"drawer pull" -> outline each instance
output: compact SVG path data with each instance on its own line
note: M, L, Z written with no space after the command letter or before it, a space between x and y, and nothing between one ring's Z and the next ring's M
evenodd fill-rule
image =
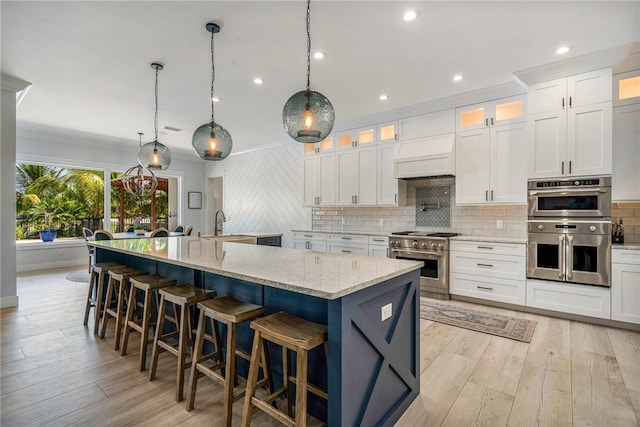
M342 253L350 253L353 251L347 250L341 250Z
M493 291L493 288L480 286L477 286L478 289L489 290L489 291Z
M348 237L341 237L342 240L352 240L352 238Z
M374 242L385 242L385 240L383 239L373 239Z
M492 266L494 265L490 264L477 263L477 266L482 267L494 267Z
M306 235L305 233L304 237L313 237L313 235Z
M493 250L493 247L487 246L477 246L478 249L486 249Z

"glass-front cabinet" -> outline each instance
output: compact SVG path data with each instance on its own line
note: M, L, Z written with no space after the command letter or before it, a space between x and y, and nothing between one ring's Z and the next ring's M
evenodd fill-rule
M375 125L370 127L363 128L342 132L335 135L337 142L336 148L339 150L344 149L353 148L364 145L376 143L376 129Z
M519 96L510 97L478 104L461 107L456 109L456 131L463 131L490 127L519 122L526 120L526 112L525 95L517 95Z
M398 140L398 121L394 121L377 125L377 142L379 143L394 142Z
M317 143L304 143L303 151L304 155L325 153L334 149L334 140L332 136L330 136Z

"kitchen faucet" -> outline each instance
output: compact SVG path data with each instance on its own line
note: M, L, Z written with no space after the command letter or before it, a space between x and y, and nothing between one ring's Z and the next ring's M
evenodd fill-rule
M224 213L222 210L218 210L215 212L214 219L214 224L215 226L214 231L214 235L217 236L222 233L222 229L223 227L222 223L227 221ZM218 216L219 212L222 216L222 222L218 223Z

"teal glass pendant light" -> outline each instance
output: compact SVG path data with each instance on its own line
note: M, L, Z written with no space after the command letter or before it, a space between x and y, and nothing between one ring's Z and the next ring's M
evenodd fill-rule
M122 183L125 190L131 195L139 199L143 199L152 195L155 191L157 187L157 179L153 172L140 164L137 164L127 170L122 178ZM143 133L139 133L139 145L141 146L141 140Z
M143 145L140 149L138 155L138 160L141 165L151 170L165 170L169 167L172 158L171 153L168 147L158 141L158 72L164 68L162 64L156 63L152 63L151 66L155 71L155 107L154 124L155 136L154 140Z
M228 131L223 127L214 121L214 91L215 73L214 50L214 34L220 32L220 26L214 23L207 23L206 28L211 34L211 67L212 71L211 78L211 90L210 94L211 104L211 120L197 128L194 133L192 139L192 145L196 153L201 159L215 161L223 160L231 154L232 146L232 139Z
M285 104L283 109L282 118L284 127L287 134L297 142L306 143L312 143L319 142L326 138L333 128L335 120L335 115L333 107L330 101L322 94L318 92L310 90L310 55L311 49L310 26L310 0L307 0L306 24L307 38L307 82L306 89L298 92L291 96Z

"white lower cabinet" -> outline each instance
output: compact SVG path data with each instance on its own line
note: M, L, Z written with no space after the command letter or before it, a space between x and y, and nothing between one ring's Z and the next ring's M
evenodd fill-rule
M325 233L303 232L294 232L293 239L293 245L294 249L306 249L315 251L320 252L326 252L327 248L327 236Z
M525 305L526 246L524 244L510 243L451 241L450 248L450 294L466 296L520 305Z
M612 251L612 276L611 299L611 319L621 321L640 324L640 251L636 250L627 250L614 248Z
M388 257L389 253L389 240L388 236L369 236L368 245L368 255L376 257Z
M560 282L537 280L533 280L527 279L526 306L574 314L607 319L611 319L611 293L609 288Z
M364 235L331 234L327 235L327 252L334 253L354 254L363 255L368 255L368 236Z

